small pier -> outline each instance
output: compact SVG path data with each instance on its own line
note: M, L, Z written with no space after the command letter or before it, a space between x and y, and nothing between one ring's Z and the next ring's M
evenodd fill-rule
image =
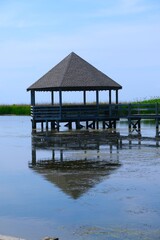
M36 129L36 124L40 122L40 127L43 132L44 128L46 130L60 130L61 123L65 123L65 128L66 126L69 130L76 129L97 129L101 128L106 129L116 129L116 121L120 119L119 118L117 110L115 106L116 105L100 105L96 106L92 104L88 105L81 105L57 106L31 106L32 126L33 129Z
M73 129L107 129L111 131L116 131L116 124L120 119L124 119L128 121L128 134L134 134L141 135L141 120L155 120L155 136L158 137L160 136L160 104L107 104L103 104L98 106L92 105L75 105L59 107L47 106L31 106L32 126L33 130L36 129L37 124L39 124L40 131L50 131L54 130L61 131L61 123L65 123L65 127L69 130Z

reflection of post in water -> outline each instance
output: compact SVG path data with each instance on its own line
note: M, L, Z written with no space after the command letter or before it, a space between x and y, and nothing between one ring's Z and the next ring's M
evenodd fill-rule
M113 162L113 164L119 162L118 146L116 146L116 152L111 143L108 145L108 149L106 148L94 150L95 149L79 150L71 150L73 151L66 149L48 149L48 152L52 152L52 157L43 159L37 159L37 151L40 150L35 147L32 147L32 163L29 165L32 166L32 167L40 165L52 163L56 166L56 163L58 166L58 163L64 163L66 160L67 161L69 165L69 161L75 161L75 164L79 162L77 161L93 161L91 160L95 161L96 159L99 161L108 161L108 164L112 164L112 160ZM113 151L115 151L114 160L112 155L113 153ZM106 154L109 153L110 155Z
M141 138L128 138L128 140L129 148L132 149L132 146L133 148L135 141L136 143L139 147L140 148L142 140Z
M32 166L36 166L36 147L33 143L32 146Z
M116 138L106 138L106 134L92 134L88 135L81 133L83 134L71 134L57 134L53 136L39 135L33 135L32 140L32 161L29 165L33 170L41 174L49 181L57 185L64 192L76 199L86 192L96 184L102 181L104 177L108 177L112 172L120 166L119 159L119 147ZM50 157L46 158L42 158L43 151L46 153L47 152ZM40 156L39 153L42 153Z
M37 159L37 150L44 150L52 153L48 160L49 161L55 163L56 161L61 162L72 160L79 161L77 160L95 161L95 160L112 162L110 161L119 162L119 156L118 152L119 146L119 141L115 138L110 138L112 139L106 138L101 134L97 135L97 134L88 135L84 134L77 135L67 134L59 134L59 133L53 136L41 135L43 134L37 135L32 135L32 165L35 166L41 162L47 162L47 160ZM112 156L113 151L115 151L114 160Z
M135 148L136 145L139 148L137 149L142 149L140 148L145 146L150 147L159 147L160 143L159 145L159 139L157 139L154 137L143 137L132 135L128 136L121 136L119 142L120 144L119 145L121 149L127 146L129 147L129 149Z

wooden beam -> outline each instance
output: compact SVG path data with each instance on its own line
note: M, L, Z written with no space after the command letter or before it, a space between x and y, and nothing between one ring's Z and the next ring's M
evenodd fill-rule
M118 104L118 90L116 90L116 104Z
M86 104L86 91L84 89L83 94L83 100L85 106Z
M60 112L60 116L62 116L62 91L60 89L59 94L59 98Z
M99 92L100 91L96 90L96 101L97 107L99 104Z
M111 94L111 90L109 90L109 104L113 103L112 102L111 98L112 98Z
M54 105L54 91L51 91L51 104Z
M35 91L33 90L31 90L31 105L34 106L35 104Z

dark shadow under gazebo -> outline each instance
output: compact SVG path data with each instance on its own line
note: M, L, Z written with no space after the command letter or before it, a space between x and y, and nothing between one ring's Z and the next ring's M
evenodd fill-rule
M76 54L72 52L65 58L36 82L30 86L27 90L31 92L31 106L32 126L32 130L37 129L37 123L41 123L41 130L44 129L44 123L47 131L50 126L51 130L57 129L58 131L60 127L60 123L64 122L69 129L73 129L73 122L77 130L83 127L95 129L99 129L99 123L102 122L102 128L115 128L117 119L119 119L116 113L116 106L118 103L118 91L123 87L117 83L106 75L94 67ZM82 103L78 104L74 103L70 104L64 104L63 93L66 92L69 94L71 92L79 92L83 92L83 98ZM35 92L49 92L51 97L50 103L41 105L36 103ZM102 103L100 102L99 95L99 91L104 91L108 92L108 102ZM87 94L90 90L95 92L95 103L87 103ZM58 91L59 99L58 103L55 103L54 98L54 93ZM113 92L115 92L115 99L113 99Z

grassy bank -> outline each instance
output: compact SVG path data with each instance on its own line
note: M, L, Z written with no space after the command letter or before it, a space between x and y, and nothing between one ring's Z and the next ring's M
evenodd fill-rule
M149 104L151 104L160 103L160 98L149 98L151 99L146 99L134 102L135 103Z
M30 115L30 106L28 105L24 105L26 104L18 105L14 104L12 105L0 105L0 115L26 115L26 116Z

